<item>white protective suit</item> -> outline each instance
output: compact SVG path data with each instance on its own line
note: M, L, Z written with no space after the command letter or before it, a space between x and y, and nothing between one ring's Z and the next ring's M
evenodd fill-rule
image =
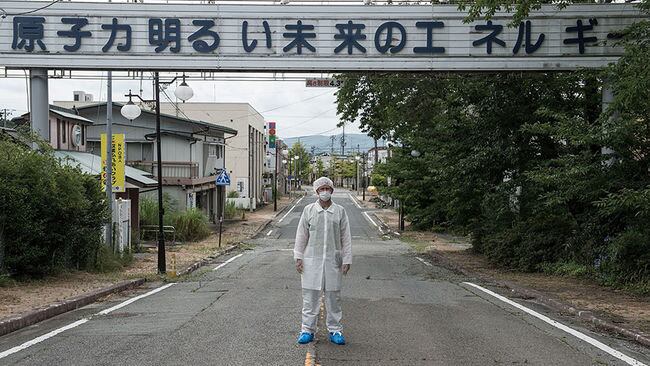
M297 231L294 252L294 259L303 259L302 284L303 294L302 324L301 331L315 334L320 306L320 298L323 291L327 315L327 327L329 332L340 332L342 328L341 323L342 313L340 303L340 293L342 278L342 264L352 264L351 235L347 213L343 207L332 202L329 208L324 210L318 201L306 206L301 216ZM315 189L319 189L316 182Z
M341 265L352 263L351 236L347 213L343 207L333 202L327 210L323 209L318 201L306 206L301 216L297 231L294 252L294 259L302 259L304 266L302 277L302 288L314 290L339 291L341 286L342 276Z

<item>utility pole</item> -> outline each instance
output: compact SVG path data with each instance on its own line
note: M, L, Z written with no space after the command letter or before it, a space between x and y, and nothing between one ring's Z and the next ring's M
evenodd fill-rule
M163 226L164 224L163 186L162 163L161 136L160 100L160 91L159 72L154 72L155 98L156 126L157 173L158 183L157 189L158 199L158 274L166 274L166 260L164 230Z
M366 169L367 153L364 153L363 156L363 174L362 176L363 180L362 184L363 192L363 201L365 201L365 195L367 182L366 181L366 177L367 171Z
M113 205L112 182L112 71L107 71L107 93L106 116L106 161L105 165L106 169L106 176L105 183L107 198L109 218L109 222L106 234L106 243L112 250L113 246L112 236L113 230Z
M277 142L276 141L275 158L275 162L274 167L275 165L274 174L274 186L273 190L274 204L274 212L277 211L277 197L278 191L277 187L278 175L278 155L279 151Z
M344 156L345 156L345 125L343 125L343 129L341 141L341 155Z
M374 163L377 164L378 162L378 141L375 137L374 142Z
M334 144L336 137L337 136L333 135L330 137L331 141L331 156L335 155L334 154Z

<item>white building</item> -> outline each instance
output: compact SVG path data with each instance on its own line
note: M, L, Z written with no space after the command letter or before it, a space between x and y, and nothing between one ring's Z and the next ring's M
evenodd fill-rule
M203 121L217 125L231 128L237 131L237 135L226 139L226 157L225 166L231 178L231 185L226 191L237 191L239 195L239 206L255 209L263 200L264 184L263 179L264 167L266 160L265 121L261 114L248 103L218 103L188 102L175 104L161 102L161 112L179 116L190 119Z

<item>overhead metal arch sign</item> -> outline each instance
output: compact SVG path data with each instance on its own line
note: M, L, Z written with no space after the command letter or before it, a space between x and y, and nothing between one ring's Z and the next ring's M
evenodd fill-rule
M49 3L25 1L3 1L2 6L8 15L0 21L0 65L10 68L41 67L55 69L119 70L258 71L431 71L530 70L565 70L602 67L617 60L623 50L615 45L622 29L643 18L632 4L576 5L560 10L553 6L544 6L515 27L507 27L511 20L510 13L497 13L490 21L462 22L467 13L458 11L456 5L400 6L312 5L244 5L104 3L60 2L39 11L27 13Z

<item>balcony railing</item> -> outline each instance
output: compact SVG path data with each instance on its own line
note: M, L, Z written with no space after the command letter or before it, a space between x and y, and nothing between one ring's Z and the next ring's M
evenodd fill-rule
M199 178L199 168L198 163L190 162L174 162L162 161L162 174L163 178ZM150 173L155 177L157 177L157 161L127 161L126 164L130 166Z

